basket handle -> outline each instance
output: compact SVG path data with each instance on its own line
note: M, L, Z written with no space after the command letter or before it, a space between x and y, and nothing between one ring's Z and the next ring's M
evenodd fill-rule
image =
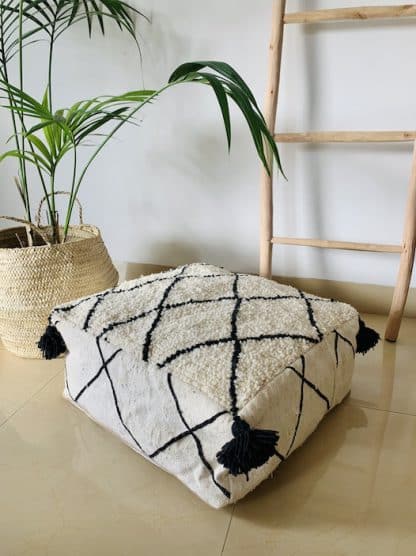
M40 229L38 225L35 225L27 220L14 217L4 216L0 216L0 219L17 222L23 224L27 227L36 232L42 239L44 241L46 245L51 246L51 243L48 238L46 234Z
M48 194L48 195L43 197L40 202L36 217L36 226L40 227L41 225L41 213L43 206L43 205L47 198L48 197L52 196L52 192ZM79 211L79 221L80 225L84 225L83 218L83 211L82 206L80 202L76 196L75 198L75 202L77 203ZM66 191L56 191L53 195L64 195L71 196L71 193L70 193Z

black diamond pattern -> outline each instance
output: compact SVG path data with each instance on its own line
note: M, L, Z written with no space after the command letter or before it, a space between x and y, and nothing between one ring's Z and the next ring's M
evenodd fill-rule
M109 296L118 296L160 282L167 282L158 305L122 320L109 323L96 335L96 343L102 364L96 373L79 391L75 396L70 393L67 378L66 383L68 392L72 400L78 403L83 395L103 373L107 377L119 420L121 424L139 450L152 459L182 440L191 436L195 444L199 458L208 471L214 484L229 499L230 492L216 481L212 466L205 456L202 443L197 433L229 413L234 417L239 416L238 395L236 383L240 353L244 343L250 341L261 342L267 340L284 339L303 340L311 344L317 344L323 340L323 334L316 321L313 308L313 303L330 303L335 301L316 297L310 297L298 289L298 295L253 296L249 297L239 296L238 287L240 277L246 275L235 273L229 274L232 285L232 295L224 295L214 299L192 299L173 303L169 303L169 295L178 282L191 278L207 279L227 276L226 274L212 273L205 275L185 274L189 267L185 265L169 276L162 275L154 279L139 283L128 289L114 288L96 296L96 300L85 317L83 329L88 330L101 303ZM109 336L114 329L154 314L154 317L148 329L143 347L143 361L149 361L154 333L166 312L176 308L189 305L218 304L226 302L235 301L231 316L229 336L211 339L176 350L163 360L156 363L159 368L167 368L167 384L180 419L185 427L184 431L167 440L164 444L149 454L145 453L141 445L127 425L123 417L109 367L122 350L117 348L108 358L104 358L100 343L102 339L110 341ZM229 390L230 402L229 411L221 411L191 427L185 418L172 382L172 375L167 366L177 359L204 347L218 346L223 344L232 344L232 358L230 362L230 375ZM272 303L291 299L303 300L313 334L307 335L287 333L263 334L240 337L238 333L238 314L243 304L258 300L264 300ZM276 449L276 455L282 462L290 453L295 443L303 412L305 387L310 389L323 401L327 412L331 408L328 396L306 377L306 366L305 357L301 355L301 371L291 366L287 367L300 381L298 414L290 444L284 456ZM334 350L337 367L339 363L339 340L347 343L355 354L355 349L352 343L335 329L334 332ZM58 309L57 312L70 312L92 298L88 298Z

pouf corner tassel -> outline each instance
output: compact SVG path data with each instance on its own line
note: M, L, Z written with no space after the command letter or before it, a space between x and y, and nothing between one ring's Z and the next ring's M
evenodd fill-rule
M366 354L370 350L376 346L380 339L380 335L374 330L366 326L363 320L359 317L359 330L357 334L356 340L357 344L357 353Z
M48 360L55 359L68 350L63 339L56 327L51 324L49 324L46 329L45 332L37 344L42 353L44 358Z
M246 476L247 482L249 479L249 471L260 467L276 454L275 446L279 439L279 435L276 431L257 429L252 429L249 424L238 416L235 416L232 428L232 433L234 438L225 444L217 454L217 461L226 468L228 469L231 475L236 476L242 474Z

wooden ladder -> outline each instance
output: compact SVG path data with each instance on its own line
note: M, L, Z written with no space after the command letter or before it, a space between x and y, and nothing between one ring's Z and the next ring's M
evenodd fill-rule
M313 247L391 253L400 253L400 265L385 333L385 338L390 341L396 341L399 331L408 294L415 255L416 239L416 131L324 131L304 133L275 133L284 29L285 25L299 23L303 24L333 21L407 17L416 16L416 4L397 6L382 6L328 9L291 13L286 13L286 0L273 0L272 32L270 45L267 88L264 115L270 132L275 135L276 142L285 143L376 142L407 142L411 140L414 144L412 166L404 223L403 241L401 245L388 245L274 236L273 230L273 175L269 175L262 167L261 190L260 275L270 278L272 270L272 247L277 244L309 246Z

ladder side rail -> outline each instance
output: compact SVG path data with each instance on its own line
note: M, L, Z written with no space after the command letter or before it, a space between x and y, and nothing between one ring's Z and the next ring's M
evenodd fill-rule
M395 290L385 332L385 339L391 341L396 341L398 336L408 295L415 257L416 239L416 140L414 146L411 175L409 185L404 225L403 240L403 247Z
M276 125L276 118L279 89L283 40L284 18L286 4L286 0L274 0L272 14L272 29L269 52L268 73L267 89L265 102L264 115L269 130L273 135ZM260 195L260 275L266 277L270 278L272 270L272 247L271 239L273 235L273 170L269 175L263 166L261 172ZM270 151L268 154L270 163L272 159Z

